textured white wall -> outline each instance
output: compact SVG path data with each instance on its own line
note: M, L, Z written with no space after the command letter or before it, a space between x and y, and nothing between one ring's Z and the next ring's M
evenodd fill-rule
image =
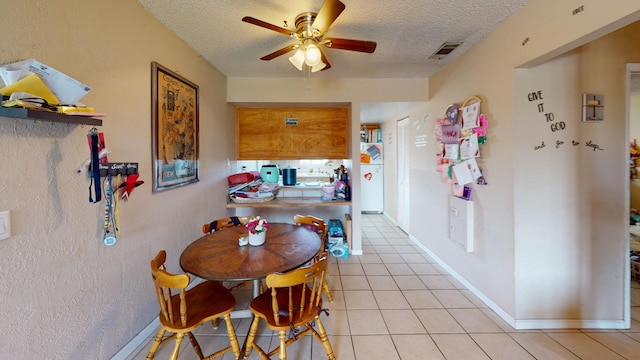
M99 130L104 132L109 150L109 160L139 162L143 185L135 189L129 201L121 205L121 235L114 247L103 246L101 222L103 204L89 204L87 180L74 171L89 155L86 136L89 127L58 125L0 117L0 210L11 210L13 237L0 243L0 281L1 297L0 316L7 335L0 339L0 353L4 359L108 359L157 316L157 305L149 272L149 262L159 249L167 249L170 270L179 271L178 258L182 248L199 235L201 224L224 213L224 169L227 156L227 128L226 79L147 13L134 0L75 0L41 1L28 0L19 2L3 1L0 20L3 25L3 39L0 48L0 64L35 58L91 86L92 90L82 101L108 114ZM150 88L151 61L157 61L200 86L200 183L152 195Z

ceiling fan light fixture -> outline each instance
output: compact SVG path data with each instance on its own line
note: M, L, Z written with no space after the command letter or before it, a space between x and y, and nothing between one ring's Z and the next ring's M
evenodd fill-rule
M322 62L322 60L320 60L320 62L317 64L313 66L311 66L311 72L314 73L318 71L323 70L327 65L326 63Z
M322 55L320 49L314 44L308 44L306 48L305 55L305 62L308 66L313 67L321 63L322 61L321 59Z
M293 56L289 57L289 61L299 70L302 71L303 65L305 61L305 53L300 49L298 49L294 54Z

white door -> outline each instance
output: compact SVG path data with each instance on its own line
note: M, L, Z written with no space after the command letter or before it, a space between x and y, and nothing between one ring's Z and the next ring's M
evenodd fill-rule
M409 233L410 204L409 197L410 192L409 171L409 166L410 162L409 157L409 148L410 144L409 133L409 118L401 119L397 124L397 156L398 172L397 170L398 182L398 225L404 232Z
M384 186L383 165L369 165L363 164L361 167L361 189L362 193L361 198L361 212L369 212L382 213L384 210Z

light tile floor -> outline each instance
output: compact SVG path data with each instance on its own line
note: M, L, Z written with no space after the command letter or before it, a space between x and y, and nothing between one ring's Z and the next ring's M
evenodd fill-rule
M324 305L330 309L330 315L322 317L337 359L384 360L444 359L449 360L501 359L508 360L531 359L547 360L562 359L604 360L625 359L640 359L640 284L632 282L632 328L628 330L514 330L413 243L407 236L382 215L363 215L363 255L342 259L330 258L328 279L335 301ZM306 336L288 348L288 358L293 360L326 359L322 346L310 336ZM204 325L195 333L206 355L228 344L224 324L215 330L210 325ZM265 346L277 344L279 339L261 325L258 343ZM233 320L240 342L244 341L250 322L249 318ZM180 360L198 359L186 339L181 346ZM145 360L151 338L131 356L130 360ZM250 296L250 289L235 291L240 306L247 306ZM167 359L172 346L168 343L160 347L155 359ZM232 359L233 355L228 353L221 359ZM249 359L258 359L254 351Z

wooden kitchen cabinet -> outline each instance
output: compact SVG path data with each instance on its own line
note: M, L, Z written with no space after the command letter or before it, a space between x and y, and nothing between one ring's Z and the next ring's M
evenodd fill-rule
M345 108L238 108L236 133L237 155L238 160L253 160L257 159L272 160L303 159L341 159L348 158L349 130L349 109Z

